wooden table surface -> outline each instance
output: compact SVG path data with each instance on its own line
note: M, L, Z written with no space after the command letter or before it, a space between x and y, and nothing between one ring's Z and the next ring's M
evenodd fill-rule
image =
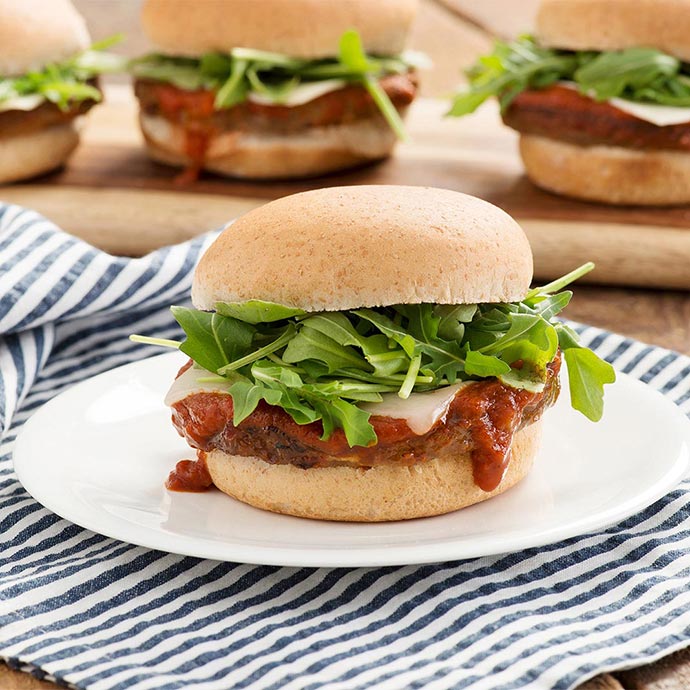
M622 333L634 338L690 354L690 293L683 291L660 290L582 285L577 288L575 298L566 311L568 317ZM415 31L415 45L432 54L437 67L426 80L427 95L444 93L460 66L468 64L478 52L485 49L490 43L487 36L473 26L462 22L449 8L462 9L469 4L461 0L444 0L448 8L429 0L423 0L420 18ZM690 687L690 652L682 651L643 668L602 675L583 685L579 690L685 690ZM136 23L138 4L135 0L102 0L98 3L77 0L76 4L86 14L95 36L99 37L122 29L133 37L130 45L132 53L141 50L142 41ZM212 205L220 203L217 198L207 200L203 194L196 197L196 207L185 202L177 211L177 216L206 219L208 223L215 222L216 214L222 210L226 219L256 204L256 199L228 199L222 209ZM55 690L55 685L37 680L27 674L14 671L0 664L0 690ZM39 192L13 191L13 200L36 206L55 204L55 190L44 184ZM112 214L99 210L90 216L91 227L105 227L112 223ZM119 199L117 190L102 190L104 201L101 209L110 208ZM123 212L121 221L126 223L127 215Z

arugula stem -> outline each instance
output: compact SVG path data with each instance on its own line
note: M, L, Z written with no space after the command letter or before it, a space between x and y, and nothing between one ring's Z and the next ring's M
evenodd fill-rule
M124 33L120 32L104 39L95 42L91 44L89 50L94 51L103 51L108 49L115 45L124 41L126 37Z
M384 377L366 374L365 372L350 370L342 370L348 377L368 382L395 385L396 389L405 381L406 375L401 374ZM422 385L434 383L434 376L429 376L417 375L415 379L415 385Z
M571 283L590 272L595 268L594 262L587 262L565 275L541 287L534 288L528 292L525 299L529 299L539 294L550 294L559 291Z
M403 122L397 110L390 100L384 89L382 88L377 79L369 74L362 75L362 80L365 87L398 139L404 142L410 140Z
M402 399L407 399L412 391L415 384L417 375L421 364L421 353L412 358L409 368L402 385L398 392L398 396Z
M298 373L305 373L305 370L293 364L288 363L278 356L273 353L266 354L266 358L279 365L290 369Z
M138 335L130 335L129 338L130 341L144 344L155 345L163 347L167 347L179 349L182 343L172 340Z
M368 355L367 360L371 363L394 360L399 359L406 356L403 351L399 350L395 350L390 352L377 354ZM398 343L393 342L396 348Z
M247 60L241 59L237 59L233 61L231 73L220 89L217 91L214 102L214 107L219 108L228 107L236 104L244 100L245 94L242 88L242 83L246 73L249 64Z
M287 328L285 332L271 343L261 348L218 369L217 373L222 376L230 372L252 363L280 349L288 343L294 335L295 329L294 328Z

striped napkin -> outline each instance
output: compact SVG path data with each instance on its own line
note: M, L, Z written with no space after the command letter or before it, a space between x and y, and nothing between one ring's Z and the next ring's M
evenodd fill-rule
M26 494L13 473L11 457L15 434L31 413L58 392L87 377L158 351L126 341L129 332L179 337L166 306L186 301L193 265L213 237L208 236L137 259L113 258L69 236L33 212L0 205L0 476L0 655L11 665L70 686L92 690L126 689L148 690L249 688L257 690L457 689L570 688L601 671L646 663L690 643L690 482L686 482L647 510L603 532L513 554L420 566L355 569L284 568L207 561L137 548L84 530L50 513ZM593 328L583 328L582 340L622 370L658 388L690 413L690 359Z

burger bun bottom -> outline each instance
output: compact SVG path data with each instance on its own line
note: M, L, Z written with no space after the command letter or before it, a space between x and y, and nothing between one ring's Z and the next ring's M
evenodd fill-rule
M551 192L580 199L619 205L678 205L690 203L690 153L661 150L645 150L597 145L593 146L582 146L554 139L533 135L522 135L520 139L520 152L529 178L537 186Z
M79 135L75 123L71 122L40 129L23 134L4 137L0 135L0 184L22 180L46 173L63 165L79 143Z
M380 116L348 124L312 128L308 131L282 135L236 131L217 134L210 139L203 166L205 170L230 177L250 179L272 179L310 177L345 169L382 159L390 155L396 142L395 135ZM186 136L183 128L163 118L141 113L140 123L150 156L158 162L178 167L193 166L195 162L185 153Z
M206 460L211 477L215 486L232 497L256 507L273 512L314 519L356 522L376 522L412 519L448 513L474 504L505 492L525 477L531 468L540 443L542 421L538 421L515 433L510 460L505 476L497 488L487 493L474 484L470 455L437 458L407 466L382 465L370 468L335 467L302 469L290 464L271 464L255 457L232 456L217 450L207 453Z

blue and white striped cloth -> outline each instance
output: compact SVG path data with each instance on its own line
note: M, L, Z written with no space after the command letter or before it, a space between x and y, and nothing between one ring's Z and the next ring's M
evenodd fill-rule
M17 431L32 412L65 387L118 365L157 353L154 349L127 342L130 331L172 337L179 335L166 307L187 298L192 268L210 237L134 259L112 258L67 235L33 212L0 204L0 420L4 436L0 448L0 656L15 666L78 688L155 690L249 688L257 690L457 689L571 688L598 672L647 662L690 643L690 483L686 482L647 510L604 532L514 554L421 566L356 569L284 568L204 561L135 547L86 531L50 513L26 494L13 473L11 453ZM588 327L581 337L620 369L649 383L690 412L690 358Z

